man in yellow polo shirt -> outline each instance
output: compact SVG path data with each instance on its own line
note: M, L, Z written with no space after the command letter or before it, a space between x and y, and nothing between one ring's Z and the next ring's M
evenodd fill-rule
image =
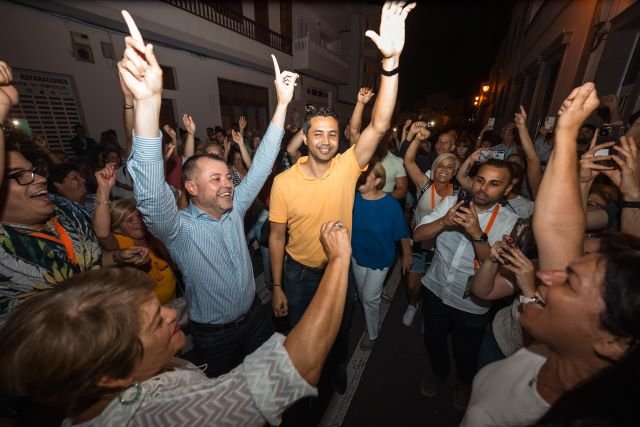
M340 220L350 231L356 183L361 172L365 170L380 141L389 128L396 100L398 84L399 58L404 45L406 17L416 4L392 3L387 2L383 7L379 35L372 31L365 33L377 46L383 56L380 86L369 126L362 132L358 142L343 154L337 155L339 132L337 116L332 110L325 108L311 111L307 114L303 128L303 140L308 148L309 156L300 158L294 166L275 178L271 193L269 218L271 225L269 244L273 283L273 309L276 317L289 316L289 324L292 328L301 317L315 293L327 262L319 238L320 225L330 220ZM285 241L288 232L288 241L285 255ZM339 335L336 346L343 340ZM282 281L283 267L286 279Z

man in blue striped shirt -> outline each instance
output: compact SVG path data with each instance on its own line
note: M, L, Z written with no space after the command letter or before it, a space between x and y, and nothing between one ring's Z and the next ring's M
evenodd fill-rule
M287 107L292 98L297 74L286 71L281 73L274 56L275 84L278 101L273 117L260 145L248 174L238 187L234 188L228 167L220 158L206 154L194 156L183 165L183 178L191 199L190 206L179 212L170 186L165 182L161 136L158 127L158 115L162 86L162 72L149 48L145 47L140 36L140 50L145 53L147 67L144 71L126 57L119 64L121 79L134 95L135 117L135 131L131 156L127 164L134 183L135 197L148 229L165 244L183 274L195 353L199 363L207 364L207 375L213 377L229 371L247 355L259 347L273 332L272 327L256 299L252 265L245 239L244 216L269 175L280 148Z

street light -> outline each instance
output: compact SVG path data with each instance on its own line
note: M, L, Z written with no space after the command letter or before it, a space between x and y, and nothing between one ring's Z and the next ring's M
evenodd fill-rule
M482 86L482 90L485 94L486 93L490 90L490 85L486 84Z

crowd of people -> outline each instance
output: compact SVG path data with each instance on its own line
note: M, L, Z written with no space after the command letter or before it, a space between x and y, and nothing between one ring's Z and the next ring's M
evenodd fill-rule
M146 44L130 14L122 12L130 31L118 69L123 99L125 140L122 147L114 130L104 131L98 143L87 135L82 124L75 127L70 153L52 150L41 135L19 150L0 132L0 343L0 420L11 425L279 425L284 411L303 397L316 395L320 375L328 375L336 392L344 394L348 381L346 366L353 307L361 303L366 332L359 348L368 352L380 342L380 306L389 272L397 263L405 283L407 306L400 322L409 327L419 317L430 369L416 387L427 399L441 393L448 376L455 371L453 405L465 413L462 426L632 425L640 362L640 175L636 141L640 142L640 111L623 123L614 96L599 97L592 82L576 88L562 103L554 129L540 127L532 139L523 107L506 119L498 135L488 125L476 133L466 127L433 128L426 118L409 113L393 128L406 19L416 3L385 2L378 32L366 32L382 57L379 88L360 88L350 120L343 124L331 108L309 106L301 128L284 124L299 75L282 70L272 54L277 102L267 130L249 130L245 116L228 133L220 127L206 128L206 138L200 141L193 118L184 113L181 130L159 121L163 75L151 44ZM0 60L0 123L19 101L10 66ZM260 249L267 289L256 288L251 253ZM188 329L194 347L189 361L178 358L187 341L182 328ZM590 123L597 106L606 124L599 128ZM624 136L602 130L625 127ZM370 123L361 128L371 102ZM270 299L273 318L262 306Z

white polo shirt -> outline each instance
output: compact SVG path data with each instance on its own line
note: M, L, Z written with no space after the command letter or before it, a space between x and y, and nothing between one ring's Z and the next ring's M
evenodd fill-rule
M441 299L445 305L473 314L484 314L489 310L490 303L478 304L473 297L464 297L469 278L474 274L474 265L475 253L472 243L466 235L457 231L443 231L437 236L435 253L430 267L422 280L422 284ZM500 207L498 213L488 236L489 243L493 245L497 241L501 240L503 235L510 233L518 217L511 209ZM428 224L445 216L449 209L455 205L457 200L456 196L449 196L444 199L432 212L424 216L419 225ZM487 225L497 205L478 214L479 224L482 230L486 230Z

